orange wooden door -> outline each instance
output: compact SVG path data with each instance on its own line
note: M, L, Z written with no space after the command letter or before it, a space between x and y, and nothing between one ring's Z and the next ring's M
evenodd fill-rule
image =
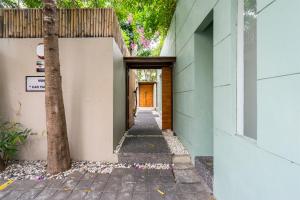
M140 107L153 107L153 84L140 84L139 87L139 101Z

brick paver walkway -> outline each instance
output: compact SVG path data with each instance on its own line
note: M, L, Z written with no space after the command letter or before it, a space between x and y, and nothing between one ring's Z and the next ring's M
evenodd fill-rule
M0 199L14 200L17 199L38 199L40 200L45 199L57 200L61 199L65 200L68 199L79 200L84 199L91 200L95 199L102 200L210 200L210 193L206 186L200 183L186 184L176 183L173 174L173 170L144 170L131 168L129 169L114 169L112 174L101 174L85 173L85 174L78 172L71 174L66 180L32 180L16 181L4 190L0 192Z

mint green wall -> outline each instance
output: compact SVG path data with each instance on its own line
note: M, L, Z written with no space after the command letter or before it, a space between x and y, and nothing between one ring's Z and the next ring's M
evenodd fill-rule
M194 99L194 95L197 88L195 80L195 32L210 11L214 10L214 46L213 83L214 137L213 141L214 169L215 176L214 181L214 194L218 200L263 200L300 199L300 122L300 62L299 58L300 46L300 26L296 26L300 17L298 10L300 4L300 0L257 0L258 8L258 71L257 75L258 87L258 132L256 141L236 135L236 30L237 0L179 0L170 31L161 55L176 55L177 61L174 71L174 129L193 156L201 154L203 150L197 145L204 141L197 140L196 131L193 126L197 121L193 114L193 110L197 110L198 103Z

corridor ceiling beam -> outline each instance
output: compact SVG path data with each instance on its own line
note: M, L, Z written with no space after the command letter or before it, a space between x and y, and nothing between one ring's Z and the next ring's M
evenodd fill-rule
M124 57L124 61L129 68L136 69L147 69L145 68L153 69L159 69L165 66L169 66L167 67L173 66L173 65L176 61L176 57Z

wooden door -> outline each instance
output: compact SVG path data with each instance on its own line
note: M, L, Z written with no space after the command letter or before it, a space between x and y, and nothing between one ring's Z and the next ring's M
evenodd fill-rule
M140 84L139 87L139 106L142 107L153 107L153 84Z

